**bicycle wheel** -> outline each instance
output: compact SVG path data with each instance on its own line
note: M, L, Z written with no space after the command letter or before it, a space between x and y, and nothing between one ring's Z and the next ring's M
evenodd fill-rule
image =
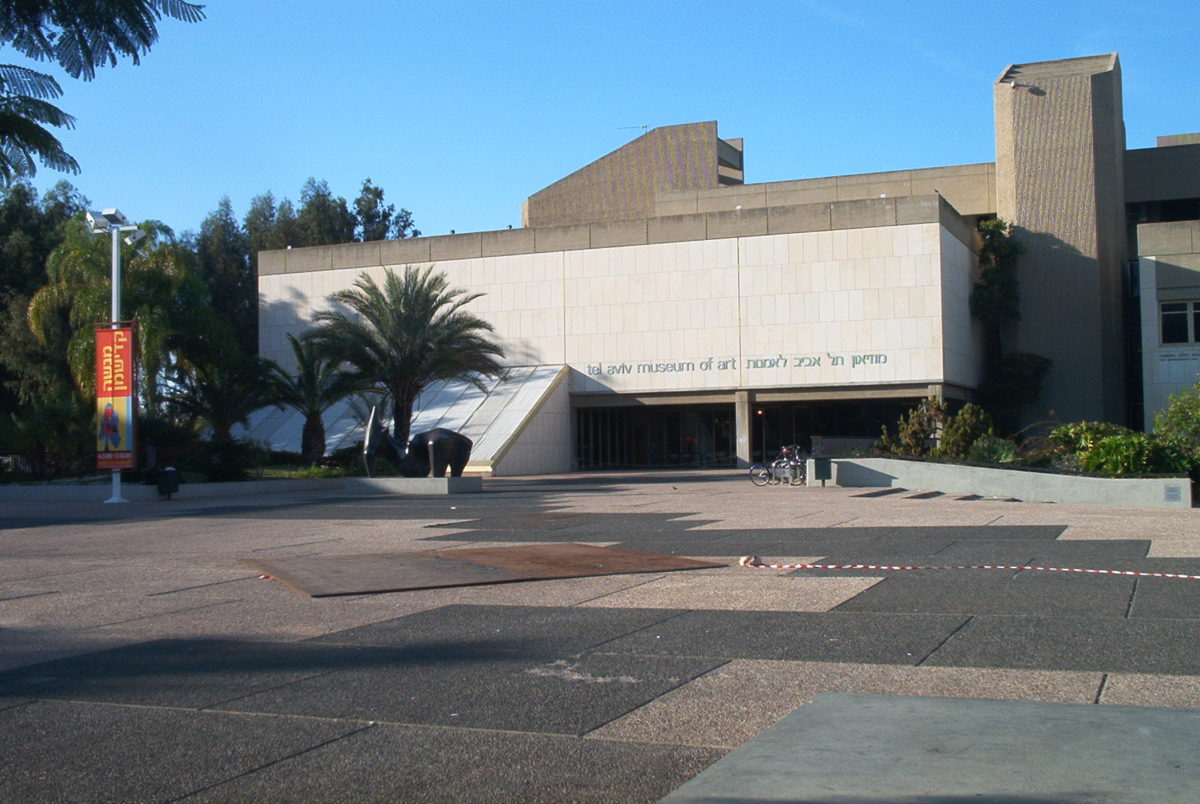
M757 486L764 486L773 481L771 470L767 467L761 464L755 464L750 468L749 472L752 483Z
M806 481L806 469L805 464L801 462L793 468L793 473L791 479L791 485L796 486L805 485Z

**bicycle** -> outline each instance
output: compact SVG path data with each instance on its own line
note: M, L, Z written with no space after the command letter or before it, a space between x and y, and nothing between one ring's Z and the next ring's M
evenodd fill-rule
M774 485L784 483L791 485L803 485L806 481L806 458L802 454L799 446L794 444L782 447L778 455L770 465L759 463L750 467L749 472L752 483L757 486Z

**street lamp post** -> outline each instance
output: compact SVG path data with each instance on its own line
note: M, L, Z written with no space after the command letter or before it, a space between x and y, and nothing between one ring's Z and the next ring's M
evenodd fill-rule
M85 216L94 234L109 234L111 238L111 264L112 268L111 295L111 325L113 329L119 328L121 312L121 277L120 254L121 233L129 233L124 239L126 243L133 244L145 236L145 232L141 231L136 225L129 224L128 219L116 208L107 208L100 212L88 211ZM112 471L112 495L105 503L120 503L129 502L121 496L121 469L115 467Z

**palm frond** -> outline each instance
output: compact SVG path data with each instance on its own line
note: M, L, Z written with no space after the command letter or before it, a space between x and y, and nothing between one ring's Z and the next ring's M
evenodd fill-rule
M28 68L10 64L0 64L0 91L5 95L25 96L30 98L45 99L62 97L62 88L52 76Z
M5 3L0 10L0 43L8 43L32 59L55 61L73 77L89 80L95 77L95 69L106 64L116 64L120 57L128 57L135 63L158 39L157 23L164 15L185 22L198 22L204 18L203 6L178 0L72 0L68 3L49 0L27 0Z

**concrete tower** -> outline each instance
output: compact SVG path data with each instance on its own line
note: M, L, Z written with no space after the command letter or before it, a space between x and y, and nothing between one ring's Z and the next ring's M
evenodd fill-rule
M1016 337L1005 349L1041 354L1054 362L1036 410L1026 410L1025 418L1036 420L1053 413L1060 420L1100 419L1124 422L1123 397L1124 370L1121 311L1122 266L1126 258L1123 161L1125 146L1119 62L1115 53L1102 56L1010 65L995 83L997 213L1015 227L1016 236L1026 250L1019 263L1021 318Z

